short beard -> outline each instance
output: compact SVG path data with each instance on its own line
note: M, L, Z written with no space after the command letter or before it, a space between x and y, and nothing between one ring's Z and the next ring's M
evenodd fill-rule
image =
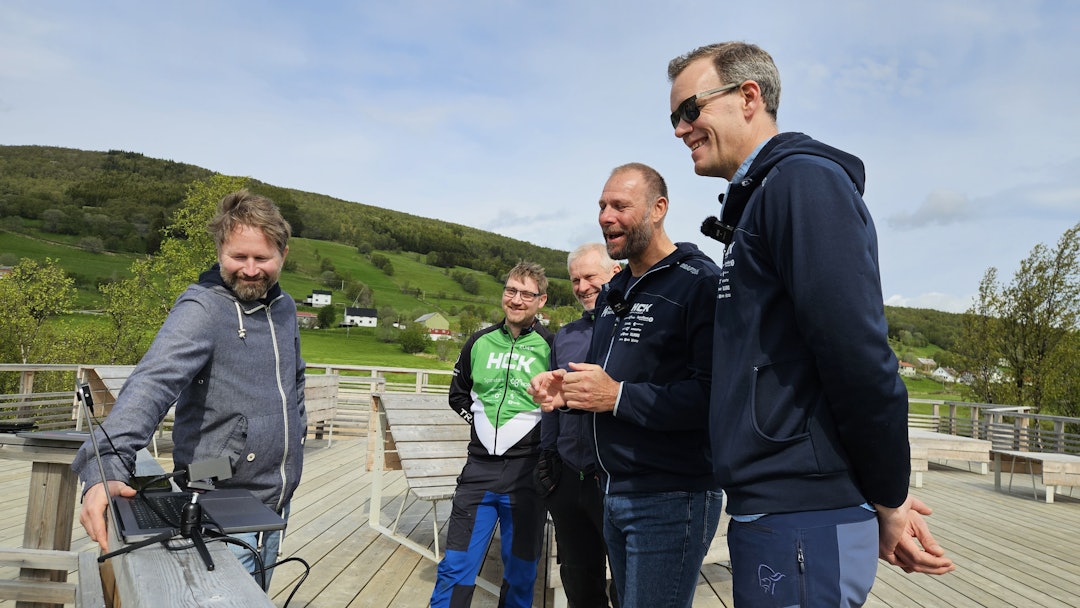
M223 267L220 271L221 276L226 285L230 288L239 299L243 301L255 301L264 297L269 290L272 284L269 276L263 273L257 282L243 281L239 278L239 272L233 273L228 273Z
M610 257L615 260L636 258L646 251L651 241L653 234L652 225L646 220L628 229L625 233L624 245L621 250L616 250L609 242L607 246L607 250Z

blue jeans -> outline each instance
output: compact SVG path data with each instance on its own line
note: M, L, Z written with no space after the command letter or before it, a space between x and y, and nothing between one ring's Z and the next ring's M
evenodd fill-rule
M278 561L280 552L280 546L283 530L276 530L263 533L255 532L230 534L230 536L246 543L252 547L259 549L264 567L272 565ZM261 578L257 571L259 565L253 554L245 547L232 543L228 543L228 547L245 568L253 577L257 584L261 582ZM273 569L266 569L265 574L265 589L269 589ZM282 518L288 521L289 504L283 510Z
M663 493L609 494L604 499L604 534L609 553L609 560L620 605L625 608L691 607L702 563L715 533L721 515L723 494L719 491L704 491L694 492L676 491Z

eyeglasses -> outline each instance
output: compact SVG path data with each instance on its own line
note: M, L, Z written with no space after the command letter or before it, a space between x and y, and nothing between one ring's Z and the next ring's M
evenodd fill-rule
M504 296L510 300L513 300L515 296L520 296L522 301L527 303L531 302L542 294L541 293L522 290L519 290L513 287L506 286L504 289Z
M730 91L740 86L741 83L733 83L724 86L704 91L689 97L682 102L670 116L672 127L677 128L681 120L691 123L699 118L701 106L697 105L697 100L707 96Z

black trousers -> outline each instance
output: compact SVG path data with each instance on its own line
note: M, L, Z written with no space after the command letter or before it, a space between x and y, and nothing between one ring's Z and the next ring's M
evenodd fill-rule
M564 465L558 486L545 500L555 526L561 577L570 608L605 608L609 607L607 589L606 558L607 553L603 536L603 495L596 474L585 474ZM613 596L611 605L618 606L617 602Z

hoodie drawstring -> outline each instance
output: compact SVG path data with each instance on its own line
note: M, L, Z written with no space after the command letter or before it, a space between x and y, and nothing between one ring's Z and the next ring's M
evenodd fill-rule
M238 302L234 301L234 305L237 311L239 328L238 329L238 335L240 339L245 339L246 335L246 330L243 323L243 314L240 306Z

